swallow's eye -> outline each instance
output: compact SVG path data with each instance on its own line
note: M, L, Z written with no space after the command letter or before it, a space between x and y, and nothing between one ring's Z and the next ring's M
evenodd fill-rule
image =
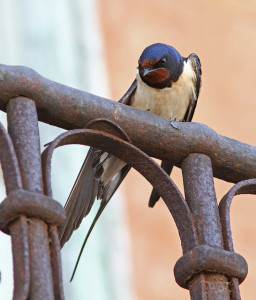
M165 64L167 60L166 59L164 56L160 61L160 63Z

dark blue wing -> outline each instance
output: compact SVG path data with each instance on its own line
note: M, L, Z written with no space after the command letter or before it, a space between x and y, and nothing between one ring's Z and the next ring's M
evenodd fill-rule
M130 169L127 165L122 168L119 173L115 175L113 179L105 187L101 179L103 172L103 162L111 156L102 151L94 148L90 148L69 196L65 205L66 215L67 216L65 224L59 229L59 235L61 247L68 241L74 230L78 228L84 217L89 213L97 195L102 195L98 198L102 200L102 202L99 210L92 224L93 227L105 207L120 184ZM130 104L130 100L137 87L136 79L129 89L119 101L121 103L128 105Z

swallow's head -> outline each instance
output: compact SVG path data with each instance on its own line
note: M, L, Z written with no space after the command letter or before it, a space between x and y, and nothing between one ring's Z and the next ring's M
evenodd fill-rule
M165 44L160 43L156 43L147 47L142 53L139 59L138 64L138 68L139 74L143 82L152 87L160 89L172 86L172 82L176 82L179 78L183 71L183 59L177 50L172 47Z

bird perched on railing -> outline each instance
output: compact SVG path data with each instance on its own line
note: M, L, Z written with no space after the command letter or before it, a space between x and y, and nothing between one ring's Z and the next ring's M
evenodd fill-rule
M160 43L156 43L145 48L140 57L138 63L136 78L128 90L119 102L170 119L171 125L179 129L177 121L191 121L195 110L199 93L201 82L201 67L199 58L196 54L192 54L185 58L181 56L177 50L170 46ZM78 228L82 220L90 211L96 197L102 201L99 210L87 235L85 242L102 211L130 169L129 165L110 154L94 148L90 148L76 181L65 206L67 218L64 226L60 228L59 235L62 247L70 237L73 231ZM152 207L158 201L159 195L154 189L150 197L149 206ZM173 166L170 162L163 161L161 165L168 174L170 174Z

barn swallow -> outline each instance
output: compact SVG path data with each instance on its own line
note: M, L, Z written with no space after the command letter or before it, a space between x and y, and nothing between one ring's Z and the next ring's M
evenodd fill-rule
M199 57L195 54L191 54L186 58L181 56L178 51L171 46L160 43L156 43L145 48L140 57L138 63L136 78L128 90L119 102L172 120L183 121L187 122L191 121L195 110L201 84L201 67ZM99 209L88 233L80 253L78 261L82 252L84 246L95 224L108 202L130 169L129 165L114 156L100 150L91 147L86 158L70 194L65 207L67 217L65 225L59 231L60 242L62 246L67 242L74 230L78 228L82 220L90 211L96 197L102 201ZM159 197L157 192L153 189L148 206L153 207ZM169 161L162 161L161 167L170 175L173 166Z

